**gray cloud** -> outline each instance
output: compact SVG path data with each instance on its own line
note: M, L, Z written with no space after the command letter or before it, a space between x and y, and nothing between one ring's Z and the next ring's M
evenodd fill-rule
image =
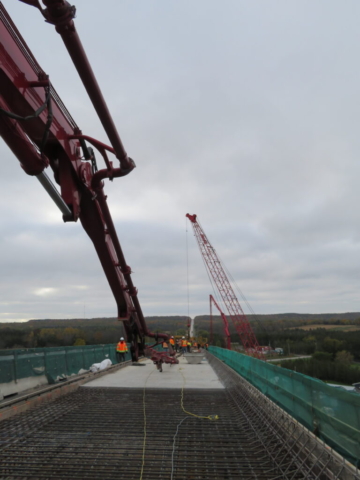
M341 5L333 0L276 1L214 0L183 1L147 0L121 3L109 0L99 9L98 1L78 1L76 24L125 145L138 167L129 177L105 184L108 199L128 263L134 269L134 279L145 314L187 314L187 289L185 212L197 213L205 231L257 313L288 312L360 311L359 240L358 179L360 175L358 121L360 68L357 61L359 38L357 21L360 5L354 0ZM92 245L80 225L62 224L61 216L36 181L24 174L4 144L0 143L2 163L0 210L0 320L83 316L84 304L87 316L114 316L116 308ZM54 27L44 23L37 11L21 3L8 0L3 3L84 133L108 141ZM190 314L207 313L211 287L191 231L188 225Z

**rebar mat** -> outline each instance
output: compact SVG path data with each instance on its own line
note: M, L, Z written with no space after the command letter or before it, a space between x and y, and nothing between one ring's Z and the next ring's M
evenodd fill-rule
M96 388L80 388L76 391L53 402L0 422L0 478L8 480L23 479L140 479L144 434L143 389ZM184 409L199 415L219 415L219 420L198 419L190 416L183 421L173 443L178 424L187 416L180 407L181 390L146 389L145 403L146 409L146 429L147 433L143 480L159 479L214 480L251 479L308 478L293 466L286 473L279 471L265 451L261 442L254 433L254 425L249 425L248 417L239 413L238 407L226 390L184 390Z

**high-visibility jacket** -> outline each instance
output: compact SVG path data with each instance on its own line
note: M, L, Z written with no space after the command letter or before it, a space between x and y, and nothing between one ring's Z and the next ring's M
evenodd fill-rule
M187 346L187 342L186 339L182 339L181 341L181 345L182 347L186 347Z
M168 348L168 344L165 342L164 341L162 345L163 347L164 348Z
M128 351L127 345L125 341L121 341L117 344L116 351L124 353Z
M171 345L175 345L174 339L171 338L169 341Z
M187 342L187 346L190 347L191 347L191 342Z

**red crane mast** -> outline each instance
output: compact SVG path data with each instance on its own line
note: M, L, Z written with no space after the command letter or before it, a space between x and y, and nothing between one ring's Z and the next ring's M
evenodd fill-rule
M208 271L212 278L227 309L246 352L248 354L264 360L265 358L261 351L259 344L250 324L242 309L220 260L217 254L197 220L197 215L186 214L186 216L191 222L198 245Z
M218 310L221 316L224 326L225 340L226 348L230 350L231 350L231 337L230 335L228 322L226 316L221 309L215 299L212 295L209 296L210 304L210 344L214 343L213 342L213 320L212 305L214 304L215 306Z

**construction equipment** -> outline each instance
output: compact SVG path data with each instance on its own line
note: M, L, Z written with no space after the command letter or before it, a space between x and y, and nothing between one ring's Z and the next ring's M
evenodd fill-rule
M197 215L186 214L192 225L194 232L200 251L209 274L213 280L232 320L242 343L247 354L263 360L265 359L253 330L247 318L244 313L227 276L220 260L214 248L209 241L205 233L201 227L197 219Z
M224 336L226 348L230 350L231 350L231 340L227 318L212 295L209 296L210 304L210 344L213 344L213 320L212 305L214 304L215 306L218 310L221 316L223 323L225 336Z
M82 133L52 85L48 76L41 68L2 4L0 2L0 134L19 161L26 174L36 176L60 209L65 222L80 220L83 227L93 243L117 304L117 316L123 323L127 341L131 343L131 352L134 362L145 353L145 336L155 338L155 345L169 336L165 334L154 334L148 330L138 298L138 293L132 281L131 270L126 261L111 216L104 191L104 180L127 176L135 167L134 161L127 155L78 35L73 21L76 9L64 0L43 0L47 8L43 9L38 0L20 0L39 9L47 23L53 24L63 40L110 141L110 146ZM156 363L177 363L174 357L151 349L147 352ZM98 150L105 163L105 168L98 169L93 147ZM44 170L50 167L61 191L56 188ZM119 166L115 167L108 157L108 153L114 154L119 161Z

